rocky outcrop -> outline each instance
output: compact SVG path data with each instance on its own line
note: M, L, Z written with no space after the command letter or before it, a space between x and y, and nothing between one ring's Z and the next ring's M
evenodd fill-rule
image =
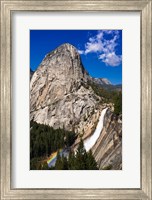
M112 113L110 109L107 110L104 121L104 126L99 138L98 139L95 145L93 146L92 151L93 154L97 162L100 169L112 169L117 170L122 169L122 120L120 116L118 117Z
M73 130L77 133L83 133L87 129L88 135L94 125L94 119L98 119L98 110L100 98L93 92L92 88L87 85L87 82L90 78L83 66L78 52L76 48L69 44L64 44L59 47L50 53L46 55L42 62L38 68L33 75L30 84L30 119L42 124L46 124L55 128L64 128L68 130Z
M104 78L93 78L93 82L98 84L101 85L112 85L110 81L108 79Z

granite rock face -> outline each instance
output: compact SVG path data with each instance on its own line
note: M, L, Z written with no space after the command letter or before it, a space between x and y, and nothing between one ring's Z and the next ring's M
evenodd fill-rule
M93 78L93 82L94 82L100 85L112 85L110 81L108 79L104 78Z
M38 68L33 75L30 84L30 119L42 124L46 124L55 128L64 128L68 130L73 130L77 133L82 133L86 127L93 126L91 120L97 116L98 116L98 103L101 98L94 94L92 88L87 85L87 82L90 78L83 66L78 52L76 48L67 43L60 46L49 54L47 54Z
M107 110L104 121L104 126L99 138L98 139L96 143L93 147L92 150L92 152L97 162L100 169L111 169L118 170L122 169L122 121L121 116L118 117L112 113L110 109Z

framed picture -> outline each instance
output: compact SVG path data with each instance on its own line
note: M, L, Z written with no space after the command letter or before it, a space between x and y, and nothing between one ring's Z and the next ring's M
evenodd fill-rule
M152 83L151 78L151 46L151 1L37 1L1 1L1 144L1 199L151 199L151 87Z

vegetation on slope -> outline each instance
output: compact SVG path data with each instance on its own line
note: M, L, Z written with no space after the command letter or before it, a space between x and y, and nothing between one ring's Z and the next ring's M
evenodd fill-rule
M60 156L59 149L69 148L69 150L71 146L74 142L76 138L76 134L74 132L63 130L65 129L53 129L53 128L46 125L35 123L37 122L31 121L30 128L30 169L33 170L46 170L50 169L63 170L70 170L74 169L79 170L85 170L98 169L97 164L93 156L92 155L91 151L87 153L84 147L82 139L77 150L76 154L74 154L71 150L68 157ZM47 164L47 159L49 155L56 151L58 151L56 163L54 167L49 168Z
M64 157L61 157L59 153L58 152L57 159L57 160L54 168L51 169L64 170L98 170L98 167L96 162L92 154L91 150L88 152L87 153L84 147L83 141L81 140L79 144L78 148L75 154L71 151L69 154L68 158Z
M43 124L39 124L33 121L31 121L30 127L30 157L32 158L36 157L40 157L47 156L61 148L67 147L71 146L74 142L76 138L76 134L74 132L63 130L65 129L53 129L53 128Z
M112 90L114 91L104 89L103 87L98 84L97 84L93 82L88 82L88 83L91 87L95 93L97 95L103 98L103 102L101 103L113 103L114 105L114 113L117 115L122 114L122 92L120 91L115 90L117 91Z

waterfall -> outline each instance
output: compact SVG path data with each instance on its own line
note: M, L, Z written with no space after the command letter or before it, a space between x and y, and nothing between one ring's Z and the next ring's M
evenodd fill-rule
M93 147L93 146L96 142L99 137L101 132L103 128L104 117L108 108L104 108L106 109L103 109L100 116L99 121L95 130L93 134L85 140L84 141L84 146L87 152L88 151Z
M87 152L88 151L93 147L93 146L96 142L99 137L101 132L103 128L104 117L108 108L104 108L106 109L103 109L99 118L99 120L95 130L93 134L85 140L84 141L84 146ZM54 166L55 166L55 165L57 158L57 152L53 152L55 153L52 153L47 162L49 167ZM69 153L69 151L65 149L61 149L63 150L60 150L60 156L65 155L63 156L67 156ZM76 150L75 153L76 155Z

